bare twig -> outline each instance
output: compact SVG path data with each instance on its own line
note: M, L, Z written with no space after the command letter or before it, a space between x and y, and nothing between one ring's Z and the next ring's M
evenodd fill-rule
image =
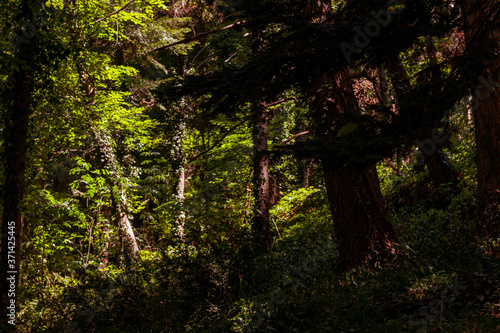
M199 55L209 46L207 45L208 46L204 46L195 56L191 61L191 64L194 64L194 62L198 56Z
M281 145L284 145L290 141L298 137L309 134L312 132L310 131L305 131L294 135L288 139L281 143Z
M272 220L275 226L277 232L280 238L281 240L282 238L277 225L273 217Z
M289 97L291 98L286 98L275 101L271 103L263 103L263 106L267 108L270 107L275 106L284 102L292 100L298 101L296 97Z
M196 68L197 71L204 63L210 59L210 57L215 49L215 47L211 49L208 55L205 60L202 61Z
M94 23L97 23L109 17L118 13L123 10L135 1L136 0L130 0L129 2L119 9L114 12L111 13L95 21Z
M118 45L119 39L119 13L117 13L116 18L116 45Z
M231 59L238 53L236 52L232 54L229 56L230 57L226 59L225 62L226 63Z

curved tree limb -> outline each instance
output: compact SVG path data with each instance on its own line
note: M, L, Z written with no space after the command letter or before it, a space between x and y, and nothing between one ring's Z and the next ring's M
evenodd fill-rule
M312 133L314 133L314 131L303 131L305 132L298 133L289 138L280 144L283 145L284 145L294 139L298 137Z

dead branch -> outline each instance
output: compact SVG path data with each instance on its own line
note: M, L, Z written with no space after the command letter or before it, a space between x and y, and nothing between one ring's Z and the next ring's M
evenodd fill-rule
M95 21L94 23L97 23L109 17L118 13L123 10L135 1L136 0L130 0L129 2L119 9L114 12L111 13Z

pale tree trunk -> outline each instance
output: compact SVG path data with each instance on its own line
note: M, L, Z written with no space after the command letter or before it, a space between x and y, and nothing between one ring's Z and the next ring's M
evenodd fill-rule
M184 202L185 196L184 194L185 190L185 168L186 167L182 166L179 171L179 178L178 197L180 208L179 216L177 218L177 228L178 228L177 232L179 237L182 242L184 241L185 227L184 228L185 220Z
M265 100L265 92L263 88L260 98L254 102L252 109L252 125L253 159L252 192L254 201L253 208L253 215L251 224L253 243L253 250L255 255L272 251L272 238L270 224L271 193L272 189L271 180L269 172L270 159L268 149L268 117L267 110L268 106ZM254 37L252 48L252 52L256 54L262 50L262 31L257 30L252 32Z
M109 248L110 244L109 239L109 228L106 226L104 226L103 229L104 234L106 239L104 243L104 250L101 259L101 267L103 268L107 268L109 263Z
M121 196L121 202L117 205L118 219L117 223L119 230L119 236L121 237L125 255L129 258L133 258L139 250L139 248L133 229L129 220L128 214L128 210L127 201L124 191L123 186L118 186Z
M175 231L181 242L185 242L185 230L186 216L185 203L186 175L186 171L189 166L186 160L184 148L184 140L186 136L186 110L183 109L178 116L176 130L176 139L180 142L180 146L176 150L177 161L174 164L175 176L178 180L176 189L177 195L178 209L176 213L175 222L177 227ZM185 64L186 59L178 58L178 60ZM200 175L201 179L202 175Z
M272 246L272 242L270 230L270 220L269 216L270 202L269 158L267 142L268 136L268 126L267 109L262 101L254 105L253 126L253 131L252 135L254 152L253 153L253 181L252 179L254 202L254 214L252 222L252 229L254 240L254 244L256 252L266 252L271 250Z
M114 214L114 221L118 229L118 234L122 242L122 248L127 261L135 256L139 248L138 244L136 239L130 222L126 195L122 184L119 180L121 174L121 170L119 165L113 148L111 144L112 138L105 131L101 130L92 129L105 165L104 166L110 173L108 181L111 191L112 210ZM93 105L95 101L94 98L96 91L91 78L86 71L82 63L75 59L77 69L79 76L80 86L85 94L86 104L89 106Z
M94 132L100 152L104 159L105 163L105 168L109 171L110 175L108 181L111 191L111 196L115 223L118 228L118 234L122 242L122 246L125 257L128 260L135 257L136 253L140 250L131 224L129 218L129 213L126 195L122 184L119 180L120 174L120 168L110 141L111 137L102 132Z
M498 54L500 50L500 28L493 28L498 26L500 5L498 1L485 0L463 0L461 2L465 24L466 45L482 55L483 59L484 70L472 86L473 100L473 115L475 126L477 165L477 174L479 203L478 208L481 233L486 237L495 237L500 235L500 102L500 58Z

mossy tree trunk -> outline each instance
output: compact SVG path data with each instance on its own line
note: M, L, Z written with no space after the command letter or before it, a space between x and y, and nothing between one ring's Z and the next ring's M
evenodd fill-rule
M119 165L113 148L111 142L111 138L103 132L94 132L96 138L100 153L103 158L105 164L104 166L109 172L108 184L109 184L111 191L112 210L114 214L114 222L118 229L118 234L122 242L122 246L125 257L128 260L135 257L136 253L140 250L129 218L129 212L127 200L124 187L120 180L121 174Z

